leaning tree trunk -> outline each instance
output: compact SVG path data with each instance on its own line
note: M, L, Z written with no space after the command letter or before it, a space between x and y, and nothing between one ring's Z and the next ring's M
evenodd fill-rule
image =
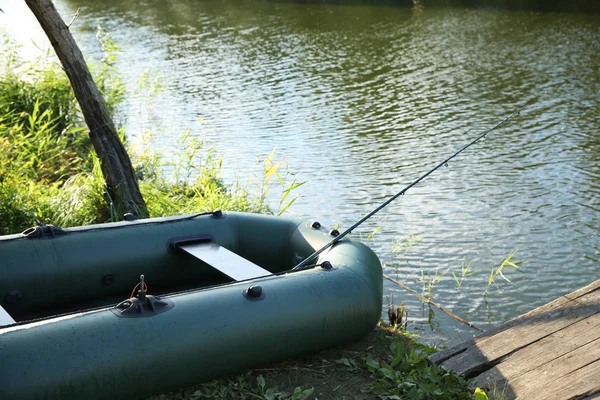
M71 83L75 96L78 101L88 128L92 144L101 162L102 172L104 176L109 195L116 209L122 212L131 212L140 217L147 217L148 213L145 203L140 192L137 180L129 157L118 135L101 94L96 85L86 64L82 54L64 21L50 0L24 0L39 22L49 39Z

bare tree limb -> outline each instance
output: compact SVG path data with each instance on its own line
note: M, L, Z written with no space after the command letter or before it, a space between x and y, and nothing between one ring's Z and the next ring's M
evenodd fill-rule
M104 100L93 79L82 54L67 26L50 0L24 0L39 22L49 39L69 79L76 98L79 103L89 130L89 135L93 146L101 162L102 171L106 184L109 197L113 202L118 213L131 212L140 217L148 217L148 211L139 189L138 183L129 157L119 137Z

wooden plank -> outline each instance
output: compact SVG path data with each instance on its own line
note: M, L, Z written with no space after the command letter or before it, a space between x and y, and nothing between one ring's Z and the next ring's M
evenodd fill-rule
M450 358L462 353L470 347L475 346L481 341L507 330L528 320L532 319L535 315L544 313L557 308L588 294L600 288L600 279L589 285L563 296L551 302L537 308L529 312L491 329L480 335L448 349L436 353L429 358L430 361L438 364L442 363Z
M583 400L589 400L600 399L600 392L598 393L592 394L582 399Z
M600 392L600 340L596 340L558 358L515 379L510 382L510 387L516 397L530 400L567 399L585 398Z
M524 374L534 370L600 338L600 313L597 313L549 336L512 354L496 366L477 377L477 386L502 390L508 383Z
M580 296L565 296L570 300L561 302L560 306L556 306L541 312L530 314L530 318L521 318L519 323L509 329L503 330L496 334L477 341L474 345L468 347L464 351L442 363L443 368L471 377L477 375L483 371L489 369L502 358L530 344L546 337L600 311L600 290L591 290Z
M239 281L271 275L271 272L264 269L240 256L213 242L203 243L181 245L178 247L199 259L233 279Z

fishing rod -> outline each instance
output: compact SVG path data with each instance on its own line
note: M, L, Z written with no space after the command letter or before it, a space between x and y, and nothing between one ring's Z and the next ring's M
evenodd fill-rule
M304 267L324 251L328 249L370 218L399 197L405 194L410 189L422 181L434 172L443 166L448 164L448 162L487 135L519 114L526 106L523 106L498 123L481 134L449 157L438 164L433 168L397 193L373 210L357 222L334 238L324 246L310 255L292 269L293 270L298 270Z

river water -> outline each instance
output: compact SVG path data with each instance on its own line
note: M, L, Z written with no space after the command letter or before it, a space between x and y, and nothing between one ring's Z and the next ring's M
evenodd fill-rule
M98 56L97 26L101 26L122 49L116 66L127 87L127 100L118 112L130 140L139 142L146 131L151 131L150 147L166 153L175 152L174 141L188 127L193 136L203 136L223 159L223 174L227 182L247 182L252 167L257 174L256 157L265 157L276 147L276 159L286 162L297 180L307 182L294 193L299 196L290 213L319 221L326 226L348 226L477 135L527 103L526 110L374 217L359 231L386 264L386 272L418 291L428 293L431 280L433 299L478 326L486 329L600 278L600 14L511 11L457 7L415 9L383 5L347 6L275 1L184 0L92 1L56 0L66 20L80 6L82 11L71 28L86 55ZM409 326L431 342L453 344L477 333L435 310L434 316L415 298L386 280L384 302L407 305ZM25 44L43 37L19 0L6 0L0 19ZM514 249L523 273L505 270L510 283L498 277L485 295L491 268L497 267ZM160 92L149 98L152 85L139 86L143 74L160 81ZM461 264L478 271L459 286L451 273L461 276ZM416 237L407 250L405 237ZM372 241L365 237L380 226ZM276 209L277 195L270 200Z

